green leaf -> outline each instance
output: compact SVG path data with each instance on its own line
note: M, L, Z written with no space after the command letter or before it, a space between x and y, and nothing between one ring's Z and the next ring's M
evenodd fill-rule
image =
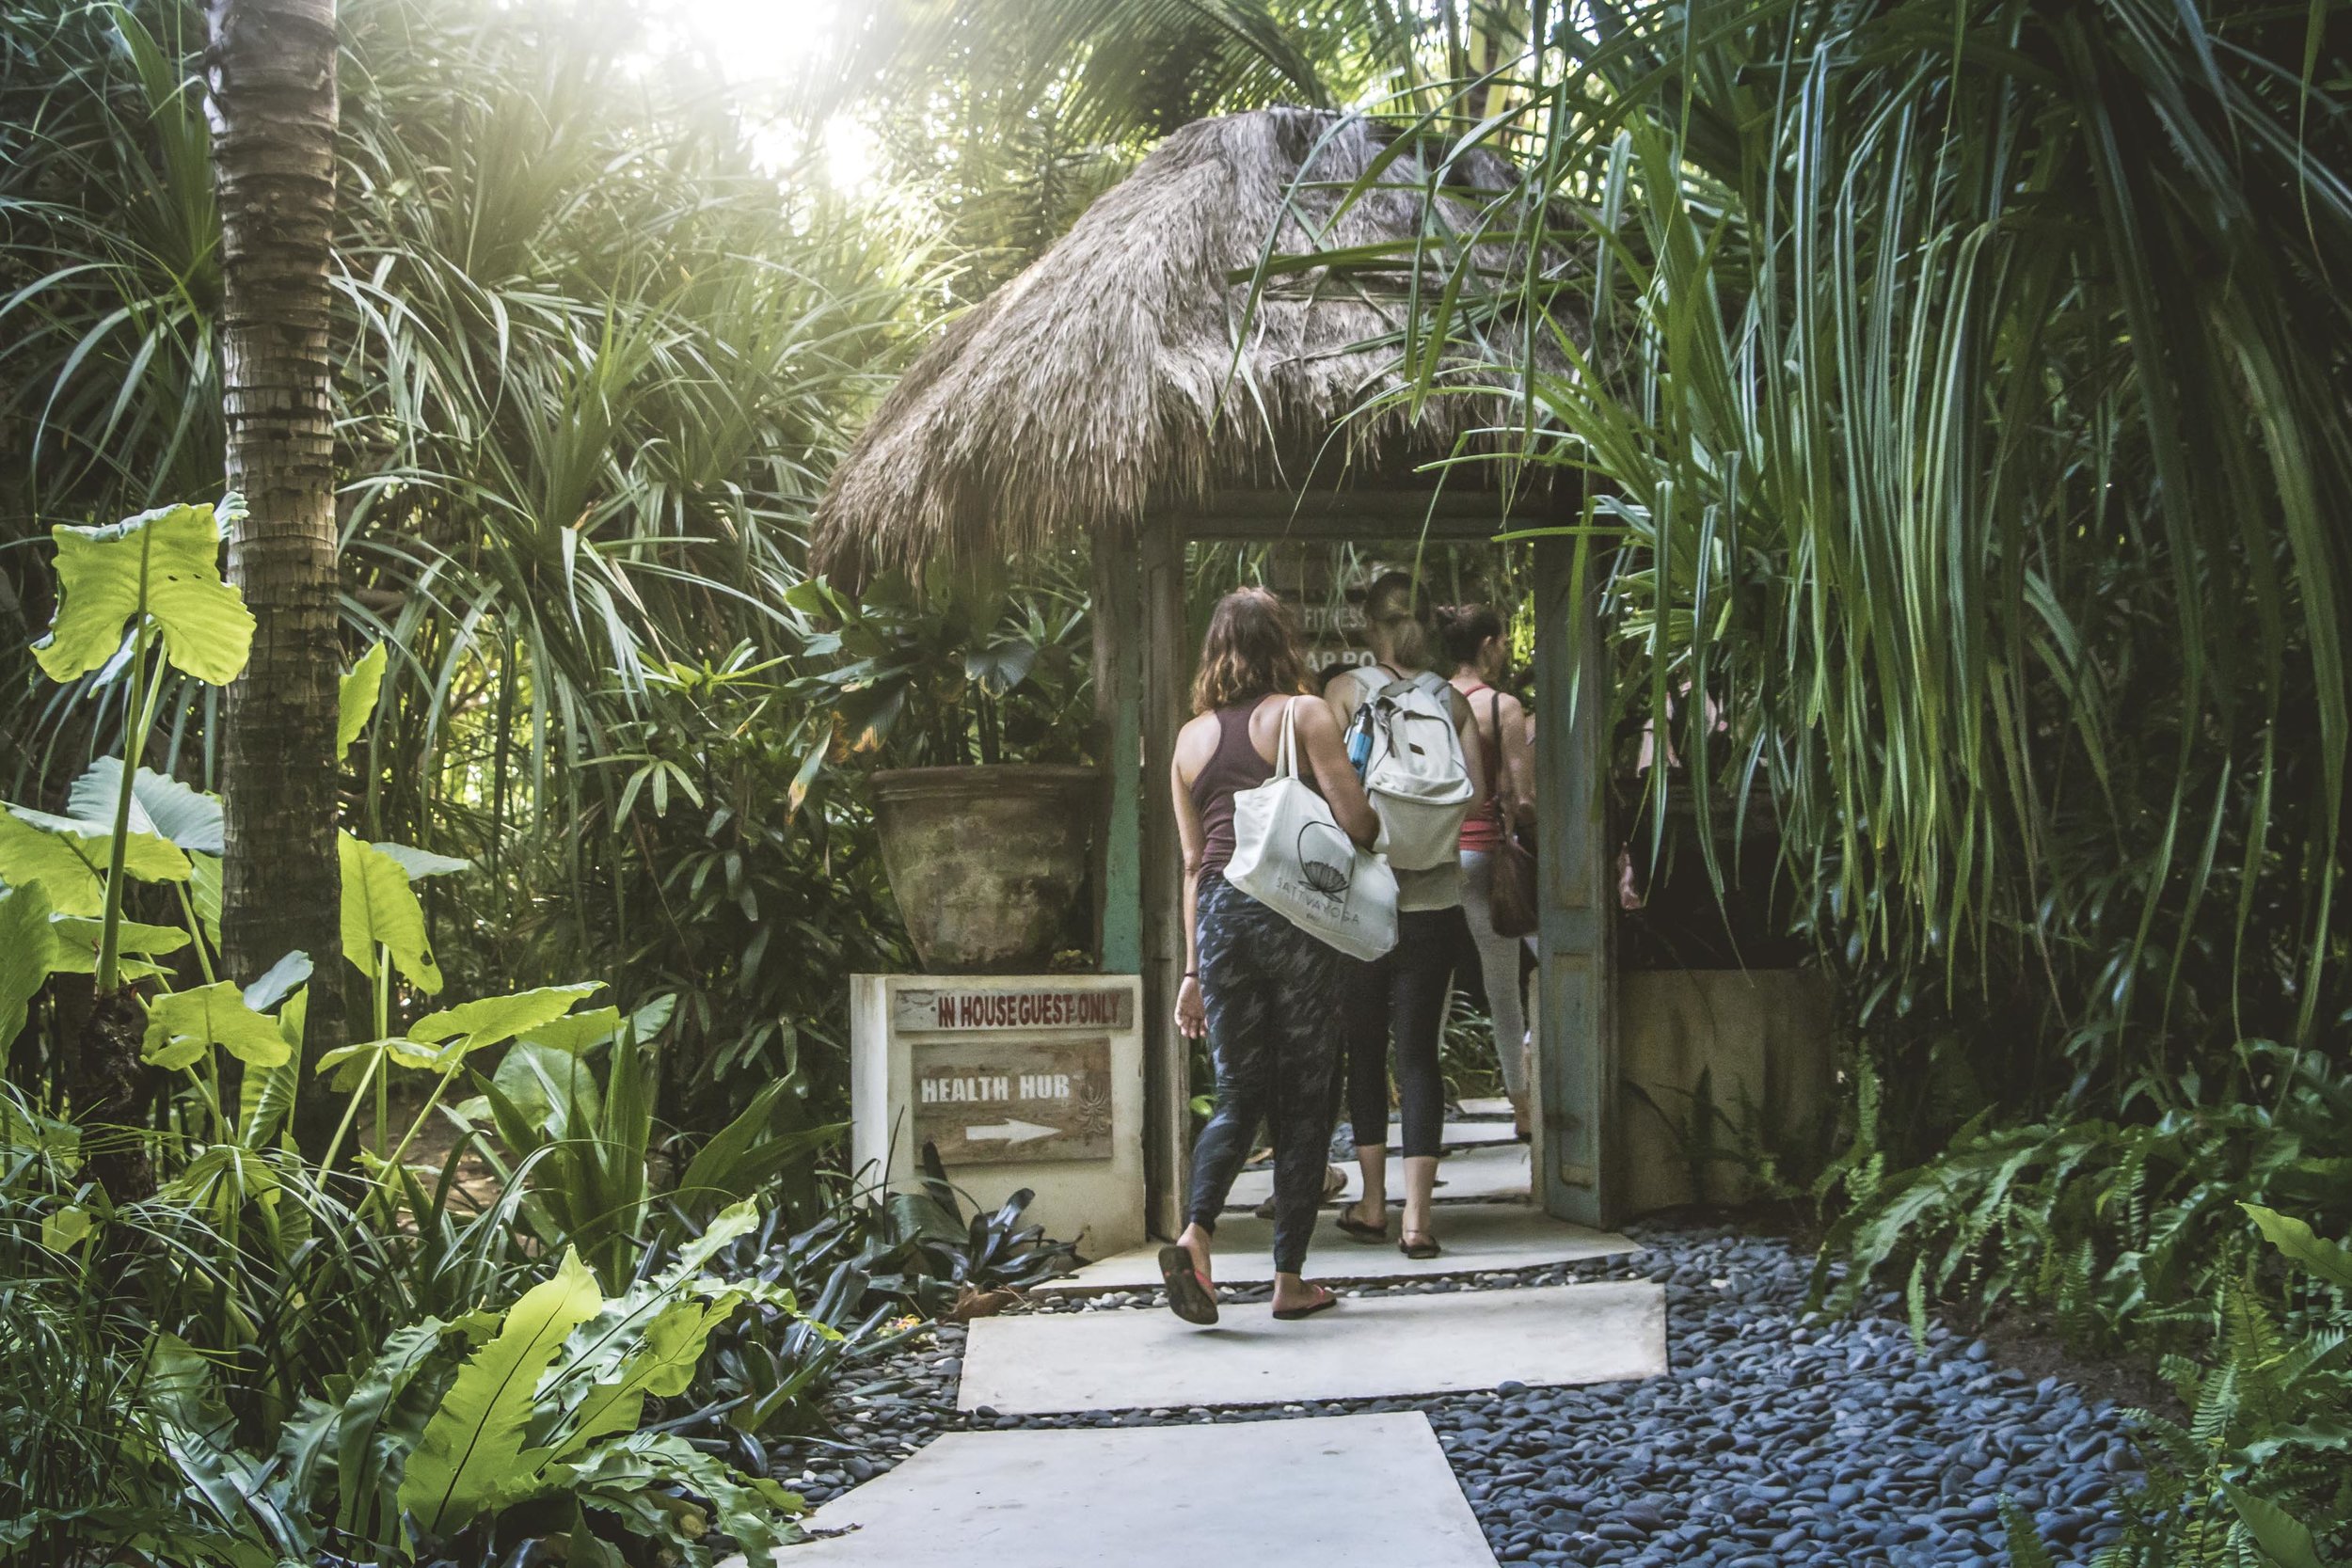
M34 650L42 669L54 681L70 681L107 664L117 655L133 622L142 611L158 625L170 665L213 686L227 686L244 670L256 623L237 589L224 582L219 566L222 534L215 507L183 505L156 509L104 527L53 527L59 604L49 634ZM232 499L222 506L232 516L242 510Z
M601 981L541 988L518 993L473 1000L418 1019L407 1031L411 1038L433 1043L464 1037L463 1050L469 1053L501 1043L524 1032L547 1025L566 1014L577 1002L602 989Z
M501 1136L519 1151L537 1145L535 1137L517 1143L517 1136L535 1129L548 1140L560 1140L584 1132L568 1124L574 1109L590 1127L601 1117L601 1096L595 1073L576 1054L526 1039L516 1042L502 1054L491 1081L509 1117L501 1120Z
M437 1071L453 1053L448 1049L396 1036L333 1048L321 1055L314 1069L321 1075L333 1073L332 1087L346 1091L358 1086L365 1061L381 1056L389 1066Z
M62 973L94 974L103 923L96 917L60 914L52 917L56 969ZM119 953L151 958L174 953L187 946L191 939L185 929L125 920L119 923L118 937Z
M731 1315L742 1300L739 1292L725 1292L709 1299L691 1297L672 1302L658 1312L644 1328L642 1345L625 1362L618 1377L591 1385L574 1409L568 1436L543 1450L548 1462L576 1458L596 1439L636 1429L642 1420L646 1396L672 1398L686 1392L712 1332Z
M496 1497L516 1468L533 1413L535 1386L574 1327L596 1312L603 1296L576 1251L567 1247L556 1275L529 1291L512 1307L496 1337L462 1365L409 1457L398 1495L399 1503L428 1534L447 1535L463 1527Z
M91 864L80 839L65 840L19 820L11 812L0 811L0 882L18 889L39 882L54 911L78 915L98 916L103 909L101 869Z
M242 994L246 1005L257 1011L268 1011L312 976L312 962L307 952L297 949L286 953L261 976L244 988Z
M43 1216L40 1227L40 1244L48 1250L63 1255L85 1243L96 1230L96 1221L88 1211L78 1206L69 1206Z
M2316 1236L2308 1223L2252 1203L2241 1204L2271 1245L2318 1276L2343 1288L2352 1289L2352 1250Z
M143 767L134 772L129 827L135 832L157 835L184 850L218 856L224 852L224 810L220 798ZM103 825L110 832L119 796L120 760L113 757L99 757L72 786L68 799L69 815L78 821Z
M189 857L192 870L189 888L191 901L207 940L215 950L219 949L223 890L223 866L220 857L193 852Z
M564 1016L548 1024L524 1032L519 1037L529 1043L577 1054L612 1041L624 1026L618 1008L610 1006ZM676 996L663 994L630 1014L625 1022L640 1042L652 1039L665 1027L675 1009Z
M377 705L388 662L388 645L378 641L366 652L349 673L341 677L339 685L336 755L342 759L366 726Z
M299 1093L300 1055L307 1017L307 990L299 987L283 998L277 1019L279 1034L287 1048L288 1059L278 1067L248 1069L242 1077L237 1124L240 1141L248 1148L262 1148L274 1139L289 1118ZM262 981L246 989L245 999L249 1006ZM293 955L304 958L304 973L308 973L307 955ZM271 973L287 967L284 959Z
M142 1047L142 1059L171 1071L192 1066L215 1045L250 1066L272 1069L289 1060L290 1052L276 1022L247 1007L237 986L225 981L157 998L150 1005L148 1025Z
M2276 1503L2226 1481L2222 1486L2237 1513L2265 1553L2282 1568L2328 1568L2318 1555L2312 1532Z
M379 841L372 847L395 861L412 882L421 878L450 874L469 869L472 863L466 859L439 854L399 843Z
M803 1499L768 1478L752 1476L697 1449L675 1433L640 1432L600 1447L580 1464L570 1482L581 1497L620 1515L642 1533L683 1533L680 1548L714 1529L735 1539L738 1548L751 1560L757 1561L803 1537L790 1519L804 1511ZM665 1493L675 1486L708 1500L714 1516L679 1531L670 1523L677 1516Z
M0 1062L6 1061L8 1050L23 1028L29 1005L55 968L57 954L47 894L40 883L8 887L0 893Z
M360 973L372 979L377 976L377 945L388 948L397 970L425 994L437 994L444 981L433 958L421 907L410 886L407 875L397 860L341 831L338 841L342 878L341 927L344 954Z
M20 826L33 828L73 853L95 876L107 865L113 832L112 822L92 822L10 804L6 815ZM135 830L126 834L124 869L134 879L161 882L187 881L192 874L191 863L181 848L154 833ZM7 873L5 863L0 863L0 879L18 880ZM99 911L72 910L67 912L92 913ZM23 879L39 879L35 875Z
M522 1032L519 1037L531 1044L576 1055L610 1041L621 1027L621 1016L617 1006L607 1006L564 1016L545 1024Z

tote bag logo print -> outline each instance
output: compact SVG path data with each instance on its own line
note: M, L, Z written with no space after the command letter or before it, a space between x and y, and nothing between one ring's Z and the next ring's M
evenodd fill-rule
M1300 780L1297 769L1294 709L1286 705L1275 771L1265 784L1234 796L1235 851L1224 873L1232 885L1339 951L1365 960L1388 952L1396 941L1396 887L1393 874L1383 857L1357 846L1336 822L1327 802Z
M1351 840L1334 825L1310 821L1300 828L1296 848L1301 876L1311 890L1343 903L1352 884L1355 846Z

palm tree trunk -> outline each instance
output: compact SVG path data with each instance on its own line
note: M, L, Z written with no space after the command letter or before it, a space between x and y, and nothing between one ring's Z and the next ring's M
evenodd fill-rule
M307 1065L342 1035L336 734L340 649L329 373L330 259L336 181L336 0L208 0L207 106L221 217L225 293L220 336L229 485L246 496L249 512L229 541L229 573L258 620L251 662L227 694L221 776L226 813L222 951L227 976L247 983L293 948L309 952L314 967L295 1135L313 1155L325 1145L326 1101L311 1088Z

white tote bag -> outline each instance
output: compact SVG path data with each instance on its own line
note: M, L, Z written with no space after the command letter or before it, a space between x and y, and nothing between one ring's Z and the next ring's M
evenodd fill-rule
M1274 773L1264 784L1234 795L1235 849L1223 874L1232 885L1332 947L1359 959L1373 959L1388 952L1396 942L1397 888L1393 873L1383 856L1359 846L1338 824L1327 801L1299 779L1293 712L1295 699L1287 699Z

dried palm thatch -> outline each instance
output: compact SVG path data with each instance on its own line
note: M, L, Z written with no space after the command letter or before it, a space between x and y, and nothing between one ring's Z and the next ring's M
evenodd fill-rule
M1411 149L1390 153L1396 132L1362 116L1279 107L1195 122L1172 135L1029 269L960 319L910 368L838 467L817 516L813 563L842 581L932 560L993 560L1094 536L1128 537L1150 509L1198 501L1214 489L1358 483L1479 444L1481 432L1517 417L1502 385L1520 357L1516 346L1446 370L1452 393L1412 402L1395 368L1416 290L1429 298L1449 264L1500 268L1506 241L1416 250L1422 236L1478 229L1482 207L1516 182L1502 160L1483 152L1442 170L1440 197L1428 198L1431 171ZM1258 275L1267 257L1342 253L1350 265ZM1394 255L1393 265L1366 264L1366 248Z

